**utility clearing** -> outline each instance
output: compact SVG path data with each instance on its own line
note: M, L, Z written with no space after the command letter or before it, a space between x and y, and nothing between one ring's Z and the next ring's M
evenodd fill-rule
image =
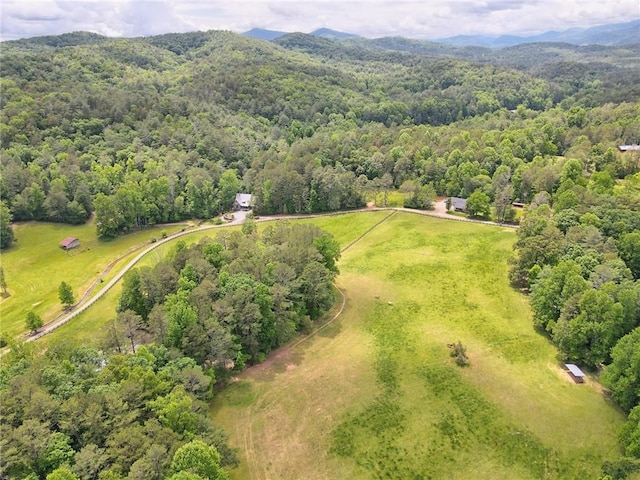
M380 223L343 253L337 285L347 298L343 314L318 333L273 353L265 363L249 369L217 395L210 408L215 423L224 427L238 451L242 465L232 473L236 479L325 479L354 478L425 479L429 478L572 479L598 478L602 462L619 454L616 434L625 418L604 397L593 378L577 385L563 372L555 348L533 328L527 298L507 285L507 260L516 237L510 229L430 218L399 212ZM337 217L315 220L346 244L344 219ZM447 345L461 341L466 347L471 366L458 367Z

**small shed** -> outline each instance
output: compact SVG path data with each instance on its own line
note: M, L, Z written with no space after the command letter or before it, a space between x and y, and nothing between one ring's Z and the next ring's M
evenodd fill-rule
M454 211L459 212L466 212L466 209L467 201L465 198L455 197L451 197L451 207Z
M636 144L631 144L633 145L619 145L618 148L621 152L636 151L640 151L640 145Z
M574 382L579 383L584 383L585 375L583 371L577 366L574 364L570 364L568 363L564 365L567 369L568 373L574 381Z
M80 246L80 241L78 238L72 237L67 237L60 243L60 247L64 250L69 250Z
M234 210L250 210L253 204L253 199L251 194L243 193L238 193L235 198L234 205Z
M517 208L523 208L525 207L525 203L519 202L512 202L512 207Z

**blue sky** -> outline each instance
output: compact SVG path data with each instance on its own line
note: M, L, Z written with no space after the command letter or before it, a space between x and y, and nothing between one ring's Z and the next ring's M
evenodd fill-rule
M307 32L322 27L358 34L370 38L399 35L411 38L433 39L462 34L498 35L503 34L526 35L541 33L546 31L624 22L640 18L640 0L424 0L420 1L320 0L301 1L285 0L65 0L0 0L0 37L4 40L85 30L109 36L145 36L165 33L201 30L227 30L242 32L257 27L290 32L295 31Z

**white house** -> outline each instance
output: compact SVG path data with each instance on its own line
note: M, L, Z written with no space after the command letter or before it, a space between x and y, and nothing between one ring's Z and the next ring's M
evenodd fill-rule
M241 193L237 193L235 198L234 205L234 210L250 210L253 205L253 199L251 194Z

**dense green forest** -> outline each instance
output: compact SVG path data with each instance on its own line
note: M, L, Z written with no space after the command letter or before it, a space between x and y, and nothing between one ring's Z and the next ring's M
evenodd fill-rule
M640 142L638 123L638 56L634 47L521 46L494 52L394 39L339 42L293 33L272 44L221 31L132 39L113 39L82 33L2 43L3 66L0 129L2 168L2 222L30 219L82 223L95 211L100 236L108 237L146 225L192 218L207 218L231 208L235 192L245 190L255 193L258 213L314 212L363 206L366 193L393 188L431 185L437 194L467 196L480 188L493 200L506 198L505 185L511 185L510 199L528 203L538 191L553 192L564 155L581 160L587 173L604 169L616 180L636 171L636 159L618 155L616 144ZM555 61L539 62L531 49L541 56Z
M526 203L511 268L512 285L531 294L535 326L551 337L564 357L599 372L613 399L630 414L621 438L626 457L604 469L614 479L640 466L640 151L620 152L618 145L640 143L640 48L535 44L496 50L455 47L398 38L330 40L294 33L268 43L227 32L213 31L116 40L84 32L1 43L0 108L0 237L3 250L14 242L10 221L37 220L83 224L94 213L99 235L108 238L148 225L197 218L206 220L231 208L236 192L253 192L258 214L321 212L362 207L369 195L399 189L407 194L407 207L428 208L433 195L468 197L478 215L514 221L512 202ZM16 346L2 370L3 413L3 470L9 476L42 478L75 459L75 475L91 479L108 466L113 478L183 478L178 447L190 445L222 479L226 474L219 468L235 461L221 434L203 428L199 402L228 368L261 361L268 352L307 327L331 304L338 246L327 235L309 228L274 227L259 237L250 221L240 233L180 248L155 268L135 270L126 277L118 314L101 345L114 357L88 350L53 351L36 358ZM68 421L84 402L101 404L102 427ZM175 403L194 421L188 425L173 425ZM124 397L135 406L131 419L121 419ZM165 439L158 445L142 430L147 427ZM37 398L41 409L28 406L27 398ZM153 345L133 351L138 343L154 341ZM124 437L139 443L126 447Z
M333 304L332 282L338 271L336 262L340 255L340 247L328 234L311 225L289 225L282 223L268 227L260 237L257 233L255 224L249 221L243 225L242 232L221 233L215 242L207 237L197 245L186 247L182 241L167 260L152 268L134 269L125 276L122 294L118 308L119 314L108 334L108 348L127 349L127 337L132 347L150 335L154 341L178 349L202 365L214 368L218 376L228 373L230 364L241 370L246 363L260 363L271 350L291 339L299 330L309 331L314 321Z

